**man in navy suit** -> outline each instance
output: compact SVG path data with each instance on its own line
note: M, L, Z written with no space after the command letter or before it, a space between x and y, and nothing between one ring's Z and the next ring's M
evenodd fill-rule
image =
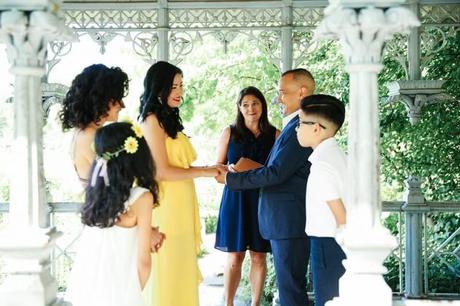
M283 110L283 130L277 139L265 164L262 168L240 173L227 172L225 167L219 168L220 174L216 179L220 182L225 182L229 189L238 190L260 188L259 203L259 228L264 239L270 239L272 250L281 306L308 306L307 288L307 269L310 252L310 241L305 232L305 206L306 186L310 165L308 158L312 151L308 148L303 148L298 143L295 130L299 121L300 102L302 98L314 94L314 80L311 74L305 69L295 69L284 72L279 82L279 93L278 100Z

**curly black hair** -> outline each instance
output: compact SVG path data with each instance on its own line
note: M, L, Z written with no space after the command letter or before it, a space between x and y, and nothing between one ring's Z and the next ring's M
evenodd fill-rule
M144 121L147 116L151 114L155 114L162 128L164 129L168 136L175 139L178 133L184 129L179 113L179 109L170 107L167 102L173 83L174 77L178 74L183 75L181 69L167 62L162 61L158 61L149 68L144 80L144 91L140 99L140 109L139 120Z
M63 102L63 107L59 115L62 123L63 130L67 130L75 127L82 129L86 128L92 122L98 123L101 118L108 113L111 102L120 101L127 95L129 87L129 80L127 74L118 67L109 68L102 64L95 64L85 68L72 82L71 86Z
M128 199L130 195L130 190L135 182L137 186L146 188L152 193L154 201L153 206L158 206L158 185L155 179L156 168L148 146L144 137L137 138L131 123L123 122L115 122L98 129L95 136L95 149L97 156L102 156L106 153L112 153L117 151L123 146L126 139L131 136L135 138L139 144L136 153L129 153L122 151L116 156L111 157L107 162L107 172L109 180L109 184L107 187L103 178L98 176L95 185L88 184L86 191L85 202L81 210L81 215L82 223L89 226L96 226L102 228L111 227L116 223L119 213L123 213L125 209L124 204ZM91 173L93 173L97 160L92 164Z

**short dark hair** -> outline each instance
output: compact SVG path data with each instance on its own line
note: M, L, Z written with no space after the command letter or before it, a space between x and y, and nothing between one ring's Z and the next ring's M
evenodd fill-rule
M183 76L182 70L176 66L168 62L162 61L158 61L150 67L144 79L144 91L141 96L140 101L140 111L139 118L142 123L148 115L155 114L158 120L160 125L164 130L168 136L175 139L178 133L184 129L178 108L171 108L167 103L167 101L172 89L174 78L177 74Z
M304 97L301 101L301 109L305 114L310 115L315 115L320 117L335 124L337 128L337 132L341 127L345 119L345 108L343 103L338 99L332 96L328 95L320 94Z
M123 213L125 209L124 203L128 200L133 184L148 189L153 195L153 206L157 206L158 200L158 185L155 179L156 170L155 165L148 146L144 137L137 138L132 123L122 122L118 122L109 124L98 129L95 136L95 149L96 155L101 156L108 152L113 153L123 146L125 141L128 137L132 137L136 139L138 143L138 149L133 153L121 152L107 161L107 172L109 180L109 186L106 185L103 178L98 176L93 187L90 183L86 189L85 202L81 209L81 215L82 223L89 226L96 226L102 228L110 227L115 225L119 213ZM97 161L94 161L90 172L94 172Z
M315 81L313 76L307 69L301 68L297 68L295 69L289 70L282 73L282 77L286 76L284 75L292 74L294 79L294 80L298 81L301 77L309 79L314 83Z
M78 128L83 129L93 122L97 123L102 117L108 113L111 102L119 101L128 94L129 80L127 74L118 67L113 67L109 68L102 64L94 64L87 67L79 74L74 78L63 102L63 107L59 115L62 123L63 130L67 130L71 128Z

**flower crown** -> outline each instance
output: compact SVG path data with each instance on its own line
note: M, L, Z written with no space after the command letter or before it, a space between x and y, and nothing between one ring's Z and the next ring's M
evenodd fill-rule
M117 151L113 152L106 152L102 153L102 156L97 156L95 168L94 168L90 184L93 188L95 186L98 177L102 177L106 186L110 186L110 183L107 170L107 162L114 157L118 157L120 153L124 151L129 154L133 154L137 152L139 144L137 138L142 138L143 134L141 129L139 125L129 122L132 124L131 129L133 130L136 137L129 136L125 139L124 143Z
M136 138L142 138L143 136L142 130L141 130L140 126L136 124L132 124L131 128L134 132L136 137L130 136L128 136L125 140L123 145L117 150L113 152L106 152L102 153L101 158L107 161L115 157L118 157L120 153L124 151L129 154L133 154L137 152L139 144Z

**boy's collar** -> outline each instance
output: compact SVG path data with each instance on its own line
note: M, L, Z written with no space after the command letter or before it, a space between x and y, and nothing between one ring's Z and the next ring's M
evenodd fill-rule
M320 156L322 151L333 146L337 146L337 143L334 137L331 137L324 140L315 148L311 154L308 159L309 162L313 163L318 160L318 156Z

